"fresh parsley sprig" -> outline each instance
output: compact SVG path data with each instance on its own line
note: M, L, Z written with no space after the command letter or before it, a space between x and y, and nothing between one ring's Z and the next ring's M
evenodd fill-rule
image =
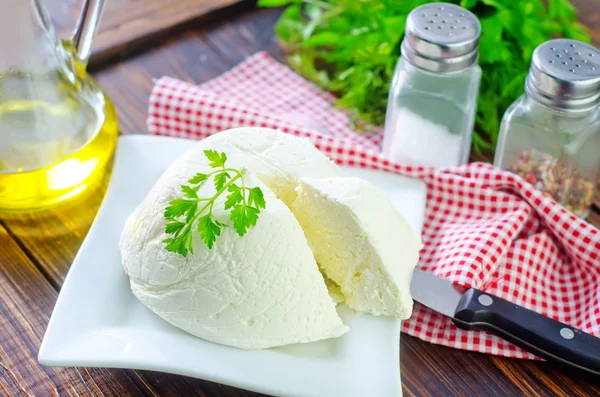
M217 220L213 214L214 205L218 197L227 192L224 209L230 211L230 219L233 227L239 236L244 236L249 228L256 225L261 209L267 207L261 187L246 187L243 178L246 170L226 167L227 155L213 150L205 150L204 154L209 161L209 166L215 170L209 173L198 173L188 180L189 185L182 185L181 190L184 197L171 200L163 215L167 221L165 232L173 236L164 240L166 250L178 253L185 257L189 253L193 253L193 229L197 230L203 242L211 249L220 233L222 228L229 226ZM212 179L216 193L210 197L203 197L199 195L203 186Z
M278 20L274 28L285 49L289 51L288 62L297 71L320 86L337 94L339 106L351 111L357 127L370 131L367 123L384 124L389 88L399 56L407 16L413 8L437 0L259 0L257 5L267 7L288 6ZM576 9L569 0L445 0L471 10L480 19L482 31L479 47L479 64L483 71L477 109L476 128L473 135L473 145L476 151L491 150L495 147L502 115L511 103L522 94L533 51L540 43L553 38L562 37L591 42L590 34L577 20Z

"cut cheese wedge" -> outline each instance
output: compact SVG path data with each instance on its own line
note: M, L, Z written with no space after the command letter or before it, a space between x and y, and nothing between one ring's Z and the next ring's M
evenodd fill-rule
M410 283L412 272L418 261L421 244L420 237L397 211L387 196L377 188L365 181L357 178L334 177L321 179L302 178L297 189L297 197L291 207L294 214L300 223L317 262L326 275L340 287L346 303L354 310L375 315L387 315L405 319L411 316L413 303L410 292Z

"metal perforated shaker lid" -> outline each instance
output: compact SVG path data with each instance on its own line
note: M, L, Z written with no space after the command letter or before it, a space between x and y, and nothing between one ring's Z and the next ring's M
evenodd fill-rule
M584 111L597 106L600 102L600 51L589 44L569 39L554 39L546 42L537 47L533 55L531 66L526 83L526 89L529 95L538 101L550 107L562 110Z
M453 72L465 69L477 61L478 53L477 49L481 30L481 26L476 16L467 10L456 5L445 3L431 3L417 7L411 11L406 22L405 37L402 43L401 51L406 60L414 65L427 70L437 72Z

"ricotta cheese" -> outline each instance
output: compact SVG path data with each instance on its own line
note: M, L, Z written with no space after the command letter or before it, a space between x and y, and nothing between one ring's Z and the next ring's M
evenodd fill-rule
M338 315L300 225L290 210L273 191L289 200L300 175L311 175L317 177L339 173L338 168L307 141L267 129L236 129L216 135L201 142L174 162L158 181L127 221L120 240L122 262L134 295L145 305L168 322L198 337L218 343L246 349L257 349L295 343L310 342L342 335L348 330ZM163 241L166 237L164 211L170 201L181 196L181 185L198 172L209 173L211 169L203 152L206 148L227 152L227 166L248 169L243 181L247 187L260 186L267 202L257 222L242 238L230 227L225 227L210 250L195 232L193 236L194 251L185 257L165 250ZM228 224L229 212L223 209L224 194L215 203L213 214L218 220ZM261 181L268 182L272 190Z
M201 145L184 155L185 161L190 161L203 156L203 150L208 148L227 153L231 159L228 163L235 167L244 167L255 174L262 181L286 204L290 205L296 196L295 190L301 177L322 178L337 176L341 175L339 168L327 157L322 153L306 138L301 138L272 129L243 127L231 129L211 136L202 141Z
M397 211L387 196L366 181L356 178L333 177L324 179L302 178L297 189L297 198L291 207L302 227L318 263L327 276L340 287L346 303L354 310L377 315L389 315L405 319L411 316L413 303L410 293L410 283L412 272L418 261L421 244L420 237Z

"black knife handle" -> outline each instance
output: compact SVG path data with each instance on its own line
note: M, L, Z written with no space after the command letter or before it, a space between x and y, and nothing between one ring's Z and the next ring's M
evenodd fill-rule
M483 330L488 331L542 358L570 365L600 376L600 339L555 320L471 287L464 293L458 305L455 315L455 323L457 327L469 330Z

